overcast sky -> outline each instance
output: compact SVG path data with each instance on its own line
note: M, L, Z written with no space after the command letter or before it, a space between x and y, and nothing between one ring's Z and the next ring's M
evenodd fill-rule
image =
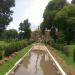
M18 30L20 22L22 22L26 19L28 18L30 23L31 23L31 29L34 30L38 27L38 24L39 26L43 19L42 16L43 18L43 13L46 6L50 0L16 0L15 5L15 7L13 9L14 12L12 16L13 18L13 20L10 24L7 29L17 29ZM72 1L70 0L69 0L67 1Z

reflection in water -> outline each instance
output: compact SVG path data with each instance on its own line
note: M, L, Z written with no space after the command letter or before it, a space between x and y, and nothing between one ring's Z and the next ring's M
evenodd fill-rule
M22 65L26 68L28 68L28 64L30 64L30 61L29 60L31 56L31 54L28 54L28 56L26 56L22 63Z
M16 71L15 69L15 74L13 75L57 75L56 72L56 70L52 68L53 67L51 62L50 64L49 57L49 56L47 52L43 51L42 51L36 50L38 51L32 51L27 55L29 56L26 56L22 63L22 64ZM50 72L51 70L52 72L53 73Z
M37 73L37 72L38 68L37 70L38 66L37 63L38 65L39 54L37 57L35 68L36 69L35 73Z
M42 75L58 75L55 68L53 67L52 63L49 59L49 56L47 52L46 54L43 54L42 59L40 63L40 65L42 68L44 74Z
M41 68L40 65L41 58L38 54L31 52L30 64L28 65L28 69L27 69L30 73L31 71L31 75L44 75L41 73L43 73Z

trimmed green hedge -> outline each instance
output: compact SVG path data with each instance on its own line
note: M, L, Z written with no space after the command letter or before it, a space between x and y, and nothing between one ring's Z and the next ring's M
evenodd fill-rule
M6 57L11 55L11 54L20 50L32 43L31 41L25 40L21 40L23 41L18 41L10 43L6 45L0 45L0 58L1 60L3 55Z
M6 47L8 46L4 44L2 46L0 43L0 61L2 59L3 53L4 52Z

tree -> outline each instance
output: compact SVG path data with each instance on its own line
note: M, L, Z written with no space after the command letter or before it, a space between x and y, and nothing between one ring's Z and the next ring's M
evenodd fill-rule
M9 24L12 20L12 17L11 16L13 12L11 9L11 8L15 6L15 0L0 0L0 35L1 33Z
M17 39L18 33L15 29L11 29L9 30L5 30L3 36L4 34L4 39L9 40L13 40Z
M45 34L45 28L46 30L45 23L43 21L40 26L41 32L44 36Z
M25 37L24 32L19 32L18 37L18 39L24 39Z
M65 6L66 2L66 0L53 0L49 2L47 6L43 15L44 19L45 22L43 23L45 23L47 28L50 29L53 25L54 27L54 20L55 14L59 11Z
M55 21L58 25L60 30L62 30L64 35L64 39L66 40L67 44L71 44L69 43L74 39L73 35L74 37L75 24L75 5L73 4L67 4L63 9L56 14Z
M49 2L45 10L45 12L44 11L43 18L45 19L43 20L43 24L42 23L40 27L41 27L41 30L43 26L45 30L47 28L47 29L51 29L52 31L51 32L52 33L52 38L55 39L55 37L53 37L54 36L56 35L56 33L55 30L56 30L56 25L55 25L54 19L57 12L59 12L66 5L67 2L66 2L66 0L53 0ZM53 27L53 29L51 29ZM55 28L55 29L54 28ZM54 31L53 31L54 30Z
M56 28L54 27L52 27L50 33L51 37L54 39L55 43L57 38L56 32Z
M30 25L31 25L28 21L28 19L26 19L26 21L25 19L23 23L20 23L20 25L19 29L22 33L23 34L23 38L25 38L29 39L31 36L31 32Z
M73 1L70 3L75 4L75 0L71 0Z

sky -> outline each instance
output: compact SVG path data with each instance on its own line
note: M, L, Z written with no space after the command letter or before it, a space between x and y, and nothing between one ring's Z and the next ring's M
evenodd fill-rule
M12 16L13 17L13 21L11 22L7 28L8 29L17 29L18 31L19 25L19 24L25 20L25 19L29 19L29 21L31 24L31 29L34 30L39 26L37 25L41 25L40 24L43 20L43 15L45 8L50 0L15 0L15 7L11 9L14 11L14 12ZM71 0L67 0L70 2L71 2Z

